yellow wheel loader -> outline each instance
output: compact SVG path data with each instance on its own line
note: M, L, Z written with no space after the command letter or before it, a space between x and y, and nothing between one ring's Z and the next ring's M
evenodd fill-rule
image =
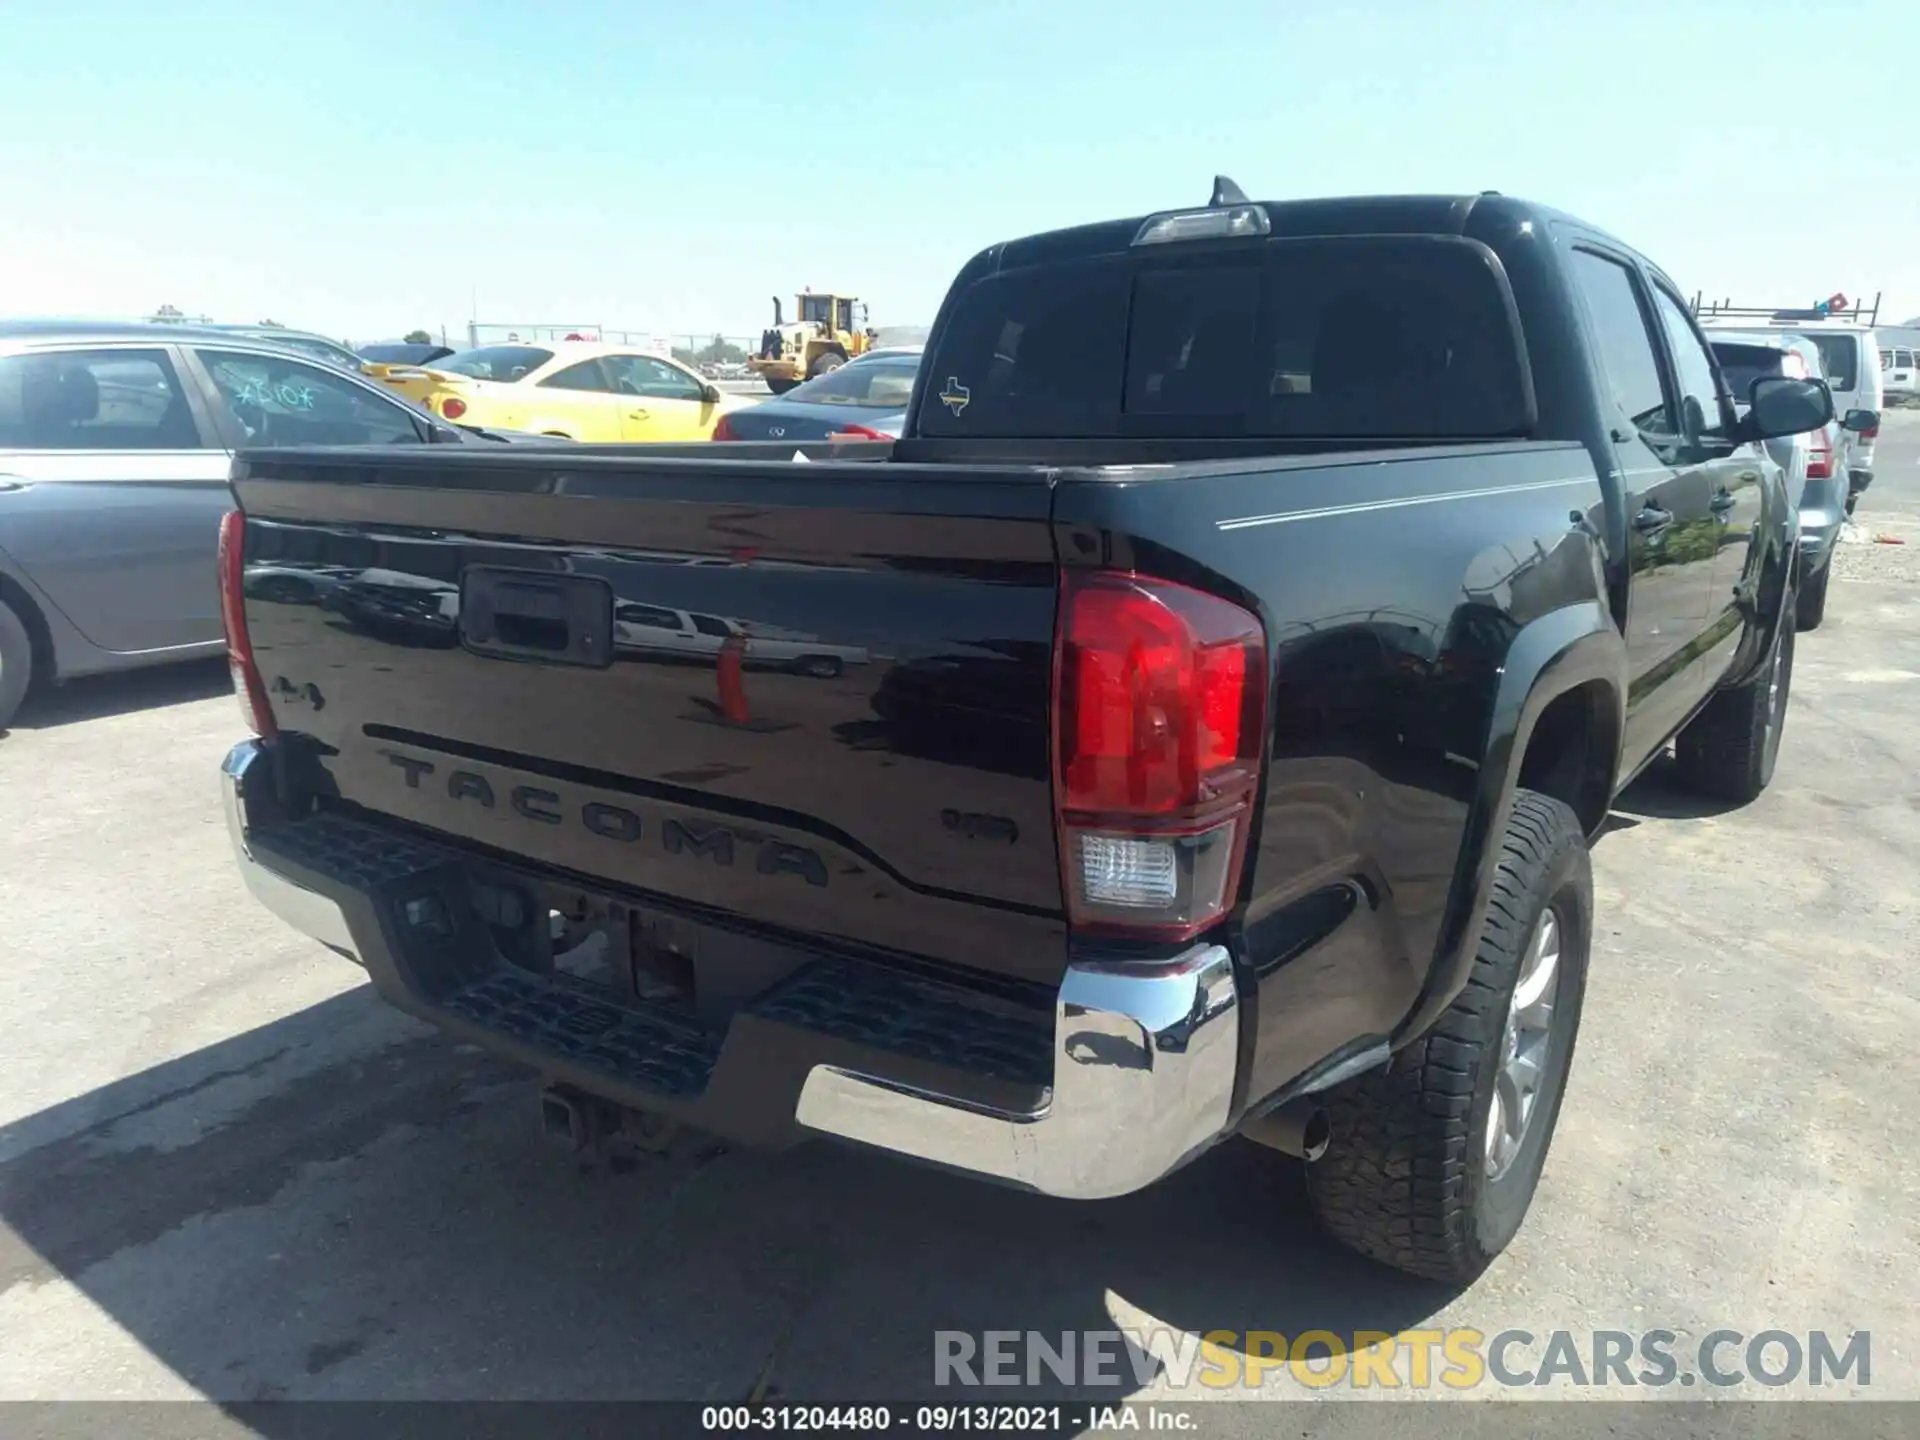
M762 334L758 352L747 360L748 367L763 379L774 395L782 394L807 379L830 372L873 347L873 332L867 324L866 306L857 298L804 291L797 296L794 321L784 319L781 297L773 297L774 325Z

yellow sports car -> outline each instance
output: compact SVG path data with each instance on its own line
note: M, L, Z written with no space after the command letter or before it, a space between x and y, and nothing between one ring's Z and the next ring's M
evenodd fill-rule
M729 395L675 360L614 345L588 342L490 345L445 356L424 367L390 366L381 380L445 420L472 426L553 435L593 443L708 440L723 413L753 403L753 397Z

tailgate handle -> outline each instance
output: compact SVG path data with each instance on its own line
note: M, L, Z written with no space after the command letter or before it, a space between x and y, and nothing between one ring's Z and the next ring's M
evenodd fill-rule
M613 657L612 590L603 579L478 566L468 568L463 575L460 622L462 644L472 652L504 658L599 667L610 666Z

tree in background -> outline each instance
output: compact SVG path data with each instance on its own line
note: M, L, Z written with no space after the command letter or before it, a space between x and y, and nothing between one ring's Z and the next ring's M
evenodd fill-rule
M403 338L403 343L412 344L430 344L434 343L431 335L425 329L414 329L406 334Z
M264 319L258 324L265 328L286 328L282 323L273 319Z
M708 344L692 354L695 363L718 364L735 364L744 363L747 357L744 349L725 340L723 336L716 333Z

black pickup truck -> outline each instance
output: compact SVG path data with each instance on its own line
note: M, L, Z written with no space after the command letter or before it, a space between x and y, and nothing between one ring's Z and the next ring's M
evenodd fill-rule
M1686 781L1739 802L1771 777L1792 669L1797 523L1756 441L1826 424L1834 404L1821 382L1769 376L1736 408L1676 286L1627 246L1563 214L1497 194L1252 203L1222 180L1208 205L997 243L964 266L936 318L901 439L602 448L261 450L238 457L221 562L232 666L254 732L226 758L222 792L247 884L272 911L360 964L392 1004L541 1074L544 1122L579 1145L681 1125L773 1148L824 1135L1053 1195L1094 1199L1137 1190L1236 1134L1303 1158L1315 1208L1335 1238L1406 1272L1473 1277L1517 1232L1541 1172L1573 1051L1594 927L1588 848L1618 791L1672 741ZM403 625L245 583L253 568L409 576Z

